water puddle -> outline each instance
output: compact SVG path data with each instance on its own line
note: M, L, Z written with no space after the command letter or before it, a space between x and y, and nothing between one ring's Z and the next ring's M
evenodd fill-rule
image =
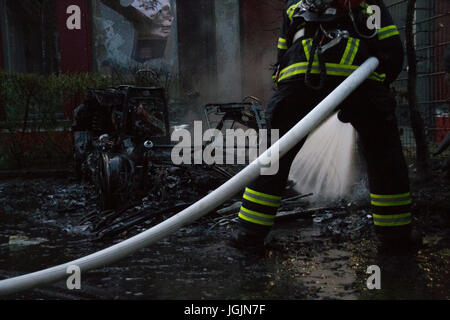
M273 229L270 247L262 254L249 252L245 253L233 248L229 243L233 222L231 218L204 217L192 225L180 230L171 236L112 265L82 274L82 290L69 292L64 281L14 295L6 298L22 299L208 299L357 299L364 295L367 263L373 263L373 244L371 240L371 221L364 210L357 210L353 213L340 210L323 212L280 223ZM69 179L55 179L23 180L0 181L0 279L24 274L70 261L107 247L132 235L126 234L103 240L96 240L95 235L80 227L78 222L95 207L95 197L89 185L80 185ZM400 282L394 294L406 292L407 284ZM424 296L426 292L421 284L416 291L417 296ZM425 261L429 261L429 254L424 251ZM424 268L433 268L423 261ZM428 242L439 241L433 238Z

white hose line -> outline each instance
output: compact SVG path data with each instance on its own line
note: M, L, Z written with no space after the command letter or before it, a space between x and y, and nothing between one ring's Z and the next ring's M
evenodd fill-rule
M359 86L375 71L379 64L378 59L372 57L351 74L346 80L327 97L313 110L270 148L257 159L223 185L185 210L144 232L122 242L82 258L44 270L0 281L0 295L12 294L38 286L55 282L68 277L67 270L68 266L78 266L82 272L108 265L156 242L175 232L184 226L196 220L215 209L245 187L260 175L260 171L263 166L260 162L268 164L271 152L278 149L280 158L326 119L330 116L333 111Z

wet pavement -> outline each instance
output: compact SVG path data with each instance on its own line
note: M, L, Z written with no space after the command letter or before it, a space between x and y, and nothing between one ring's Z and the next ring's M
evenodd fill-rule
M64 281L4 298L11 299L214 299L392 299L449 299L449 251L447 193L429 198L433 190L424 189L423 194L416 194L418 208L423 212L416 220L425 234L425 247L414 256L395 259L391 261L380 261L377 255L372 222L365 205L344 205L338 209L309 211L287 219L280 219L272 233L268 248L263 253L243 252L229 245L231 231L235 226L235 215L228 213L221 216L215 212L180 230L171 236L114 264L82 275L82 290L69 292ZM13 179L0 181L0 279L23 274L69 261L102 249L145 229L145 224L112 237L99 238L89 225L80 223L86 215L96 210L96 197L93 187L88 184L79 184L71 178L49 179ZM371 291L366 288L367 267L374 264L382 264L382 290Z

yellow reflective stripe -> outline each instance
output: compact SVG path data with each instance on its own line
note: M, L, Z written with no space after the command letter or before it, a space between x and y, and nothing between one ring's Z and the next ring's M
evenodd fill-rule
M374 225L379 226L386 227L390 227L401 226L410 225L411 221L392 222L382 222L374 221Z
M360 43L360 39L356 39L356 41L354 49L352 55L350 56L350 60L348 64L352 65L354 61L357 53L358 52Z
M388 26L378 29L378 33L381 34L386 33L388 31L393 30L397 30L397 29L396 25L388 25Z
M281 204L281 197L267 194L253 190L249 188L246 188L243 198L254 203L256 203L267 206L279 208Z
M239 214L239 218L240 218L249 222L261 225L268 226L273 226L274 224L274 222L268 222L262 221L248 217L240 213Z
M328 75L343 76L349 76L353 71L357 69L357 67L353 68L353 67L348 69L346 68L342 68L342 65L332 66L327 65L327 73Z
M305 74L307 70L308 66L308 62L300 62L287 67L280 72L279 82L291 77L301 74ZM330 63L326 63L327 75L342 76L348 76L360 66L350 65L346 65ZM386 76L385 74L379 74L374 72L369 78L369 79L382 82L385 80ZM311 72L313 74L320 74L320 68L318 63L314 61Z
M278 48L282 50L287 50L288 48L287 44L287 40L282 38L279 38L278 43Z
M304 1L302 0L300 0L300 1L293 5L289 7L286 13L290 20L292 20L292 18L296 8Z
M305 39L301 41L303 42L302 43L304 50L305 56L307 61L309 61L310 57L310 46L307 44L309 44L311 39Z
M383 40L385 39L399 34L397 27L395 25L392 25L385 27L378 30L378 38L379 40Z
M352 38L349 38L347 42L347 45L342 58L340 64L345 64L345 62L348 56L350 50L352 46Z
M375 206L389 207L390 206L399 206L412 204L412 200L411 199L409 200L401 201L383 202L371 201L371 204Z
M258 223L267 225L271 224L275 224L274 223L275 216L272 216L259 213L249 210L245 210L245 208L241 206L241 210L239 213L239 217L245 217L254 221L258 221Z
M373 214L374 224L377 226L382 226L386 227L393 226L399 226L411 224L412 220L412 216L411 213L403 213L405 214L389 215L383 215Z
M351 65L352 65L356 56L357 52L359 48L360 40L355 38L350 37L347 42L347 45L345 51L341 60L340 64Z
M312 46L312 39L305 39L301 41L303 42L302 43L307 61L311 60L310 59L310 54ZM318 56L319 55L315 54L314 59L314 61L318 62Z
M296 8L298 4L293 4L295 5L290 6L287 11L287 14L290 20L292 20L292 17L294 13L295 9Z
M242 207L241 206L241 211L244 211L244 213L248 213L262 218L269 219L275 219L275 216L273 215L266 214L262 213L247 209L248 208Z
M246 188L246 191L255 195L264 197L275 200L280 200L283 198L280 196L278 196L267 194L253 190L249 188Z
M408 205L412 203L411 196L409 192L407 193L388 195L382 195L372 194L371 192L371 204L375 206L384 206L382 207L395 206Z
M410 213L403 213L405 214L390 215L386 215L372 214L373 218L378 219L386 219L384 220L393 219L398 219L410 217L413 215Z
M411 195L408 191L408 193L399 194L389 195L384 195L370 194L371 198L376 199L394 199L403 198L411 196Z
M306 62L302 62L294 64L293 64L289 66L282 70L281 69L279 81L292 75L306 72L306 68L308 65L308 63ZM305 69L304 72L296 72L298 71L302 71L300 70ZM313 62L313 66L314 68L314 64Z
M266 201L265 201L251 197L246 194L244 194L243 198L254 203L260 204L262 205L274 207L278 208L281 205Z
M398 31L394 31L392 32L391 32L387 34L380 36L379 35L379 40L383 40L400 34L399 33Z
M306 72L308 66L308 62L301 62L289 66L281 71L280 74L281 75L280 80L289 76ZM348 75L358 68L358 66L347 65L343 65L330 63L326 63L327 68L328 70L328 66L331 69L330 72L327 70L327 74L335 73L341 75ZM320 73L320 68L318 63L314 62L312 66L312 73ZM340 70L341 71L335 71Z
M386 80L386 74L381 74L374 72L369 78L369 79L378 81L383 82Z

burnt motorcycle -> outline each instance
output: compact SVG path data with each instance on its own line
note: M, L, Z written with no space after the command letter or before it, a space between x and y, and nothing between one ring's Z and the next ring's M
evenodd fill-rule
M100 206L102 210L116 209L127 204L133 199L145 194L149 186L149 167L159 146L169 144L170 136L168 113L165 90L161 88L128 86L121 86L100 90L90 90L86 96L84 103L76 108L74 112L73 136L74 142L74 164L77 177L83 180L91 180L96 186L98 190Z

